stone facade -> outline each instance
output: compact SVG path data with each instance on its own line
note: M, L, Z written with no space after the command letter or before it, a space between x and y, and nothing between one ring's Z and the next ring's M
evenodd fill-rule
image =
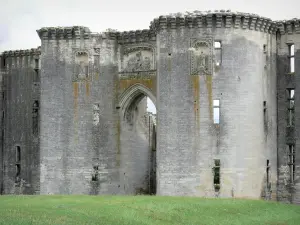
M219 197L260 198L300 204L300 146L299 142L300 116L300 103L298 89L300 70L300 20L276 21L256 15L222 10L213 12L200 12L171 14L154 19L149 29L125 32L111 30L101 33L93 33L86 27L48 27L37 30L42 46L32 50L4 52L1 56L1 73L0 80L2 97L0 102L2 131L0 178L2 194L140 194ZM147 113L146 95L157 107L157 117ZM292 59L295 68L291 69Z

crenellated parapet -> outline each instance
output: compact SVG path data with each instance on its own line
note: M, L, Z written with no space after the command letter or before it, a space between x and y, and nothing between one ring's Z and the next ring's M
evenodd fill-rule
M7 57L14 57L31 56L37 56L41 54L41 47L39 46L38 48L34 48L23 50L15 50L5 51L1 54L6 58Z
M140 30L124 32L118 32L117 35L117 39L120 44L127 43L135 43L144 42L155 41L156 39L156 33L153 31L155 30L143 29L145 30Z
M73 26L71 27L44 27L38 30L37 31L38 34L41 40L45 40L70 39L89 39L90 35L91 37L91 32L89 28L88 27L80 26Z
M217 28L226 28L243 29L254 30L269 33L275 33L277 29L277 24L270 19L255 14L251 14L238 12L232 12L229 10L222 10L218 11L208 11L204 12L198 11L183 13L172 14L160 17L155 19L151 22L150 29L156 32L160 30L168 29L187 28L206 28L210 29Z
M300 34L300 19L295 18L290 20L275 21L277 25L279 31L281 35L288 34L294 34L292 33Z

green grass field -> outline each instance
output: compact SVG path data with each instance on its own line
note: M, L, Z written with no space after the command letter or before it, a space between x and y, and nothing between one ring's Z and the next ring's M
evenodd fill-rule
M40 224L44 225L51 224L90 224L110 224L114 225L123 224L137 225L150 224L157 224L166 225L170 224L221 225L221 224L232 225L238 224L243 225L253 224L258 225L264 224L275 225L293 224L300 225L300 205L289 205L280 203L255 200L227 199L212 199L180 197L137 196L0 196L0 224L10 225L29 224Z

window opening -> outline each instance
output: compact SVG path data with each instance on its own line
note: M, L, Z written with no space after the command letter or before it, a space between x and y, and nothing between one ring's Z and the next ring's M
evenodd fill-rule
M290 174L290 182L293 183L295 178L295 150L294 145L290 145L288 146L289 150L288 157L289 161L288 166L289 164Z
M214 42L215 58L215 62L216 66L220 66L221 65L222 57L222 46L220 41L216 41Z
M214 120L214 124L218 124L220 123L219 119L220 121L220 101L218 100L213 100L213 106Z
M19 183L21 179L20 180L21 168L21 150L20 146L16 146L16 161L15 163L16 169L15 182L18 183Z
M214 162L214 169L213 167L214 173L214 185L215 191L219 191L220 189L220 161L219 159L215 159Z
M289 57L288 55L289 61L289 73L294 73L295 71L295 61L294 48L294 44L287 45L289 46Z
M32 119L32 131L34 135L38 134L38 127L39 111L39 103L36 99L36 102L35 100L33 104Z
M294 126L294 98L295 90L293 89L287 89L288 95L288 126Z

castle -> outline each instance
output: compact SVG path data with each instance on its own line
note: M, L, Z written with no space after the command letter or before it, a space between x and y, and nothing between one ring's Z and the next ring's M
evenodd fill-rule
M0 85L1 136L0 157L0 194L89 194L93 195L110 194L131 195L140 194L267 199L300 204L300 85L300 20L276 21L253 14L221 10L215 11L171 14L154 19L149 29L124 32L111 30L101 33L93 33L86 27L79 26L67 27L46 27L36 30L42 42L40 47L28 50L4 51L0 57L1 66ZM147 114L146 97L150 98L157 108L157 117Z

